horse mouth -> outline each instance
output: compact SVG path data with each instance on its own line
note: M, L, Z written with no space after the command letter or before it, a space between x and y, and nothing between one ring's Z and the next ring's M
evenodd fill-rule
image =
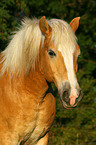
M72 109L76 107L79 102L81 101L83 94L83 92L81 90L80 93L77 99L76 99L74 104L72 105L70 105L70 98L68 102L64 101L63 97L64 98L65 97L63 93L62 97L60 94L60 99L64 108L68 109Z

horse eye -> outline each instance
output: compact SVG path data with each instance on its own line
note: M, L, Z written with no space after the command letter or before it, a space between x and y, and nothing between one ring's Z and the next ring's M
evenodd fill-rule
M49 49L51 50L48 50L48 54L52 57L57 55L56 54L53 50Z

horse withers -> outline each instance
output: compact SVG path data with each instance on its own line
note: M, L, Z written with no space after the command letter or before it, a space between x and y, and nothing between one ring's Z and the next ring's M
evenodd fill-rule
M36 19L31 20L27 18L23 21L21 26L17 32L14 35L12 39L6 49L1 53L0 58L1 61L0 66L0 145L31 145L29 144L36 145L47 145L48 139L48 132L51 125L54 119L56 106L55 103L55 99L52 92L50 88L50 83L54 82L58 90L62 103L65 108L70 108L75 107L82 97L82 92L77 81L76 75L77 67L77 59L80 51L75 33L79 25L79 21L80 17L73 19L70 24L62 20L54 19L48 20L43 16L40 20Z

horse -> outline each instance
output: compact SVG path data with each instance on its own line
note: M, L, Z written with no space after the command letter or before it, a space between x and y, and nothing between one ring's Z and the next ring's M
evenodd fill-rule
M47 145L48 141L48 133L53 122L56 110L55 98L52 91L51 83L54 83L58 90L59 95L62 103L64 107L69 109L75 107L82 97L82 91L77 81L76 75L77 69L77 59L80 54L80 50L75 34L76 31L79 26L80 17L75 18L68 24L65 20L55 19L47 20L45 16L44 16L39 19L33 18L34 19L26 18L21 22L20 27L14 34L5 50L1 52L0 57L0 145Z

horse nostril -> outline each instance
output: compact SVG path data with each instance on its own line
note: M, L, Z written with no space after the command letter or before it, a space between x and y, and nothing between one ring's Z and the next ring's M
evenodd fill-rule
M69 92L65 91L63 93L63 97L64 95L66 99L68 93Z
M62 100L63 98L63 101L69 104L69 91L67 90L66 89L63 93Z

